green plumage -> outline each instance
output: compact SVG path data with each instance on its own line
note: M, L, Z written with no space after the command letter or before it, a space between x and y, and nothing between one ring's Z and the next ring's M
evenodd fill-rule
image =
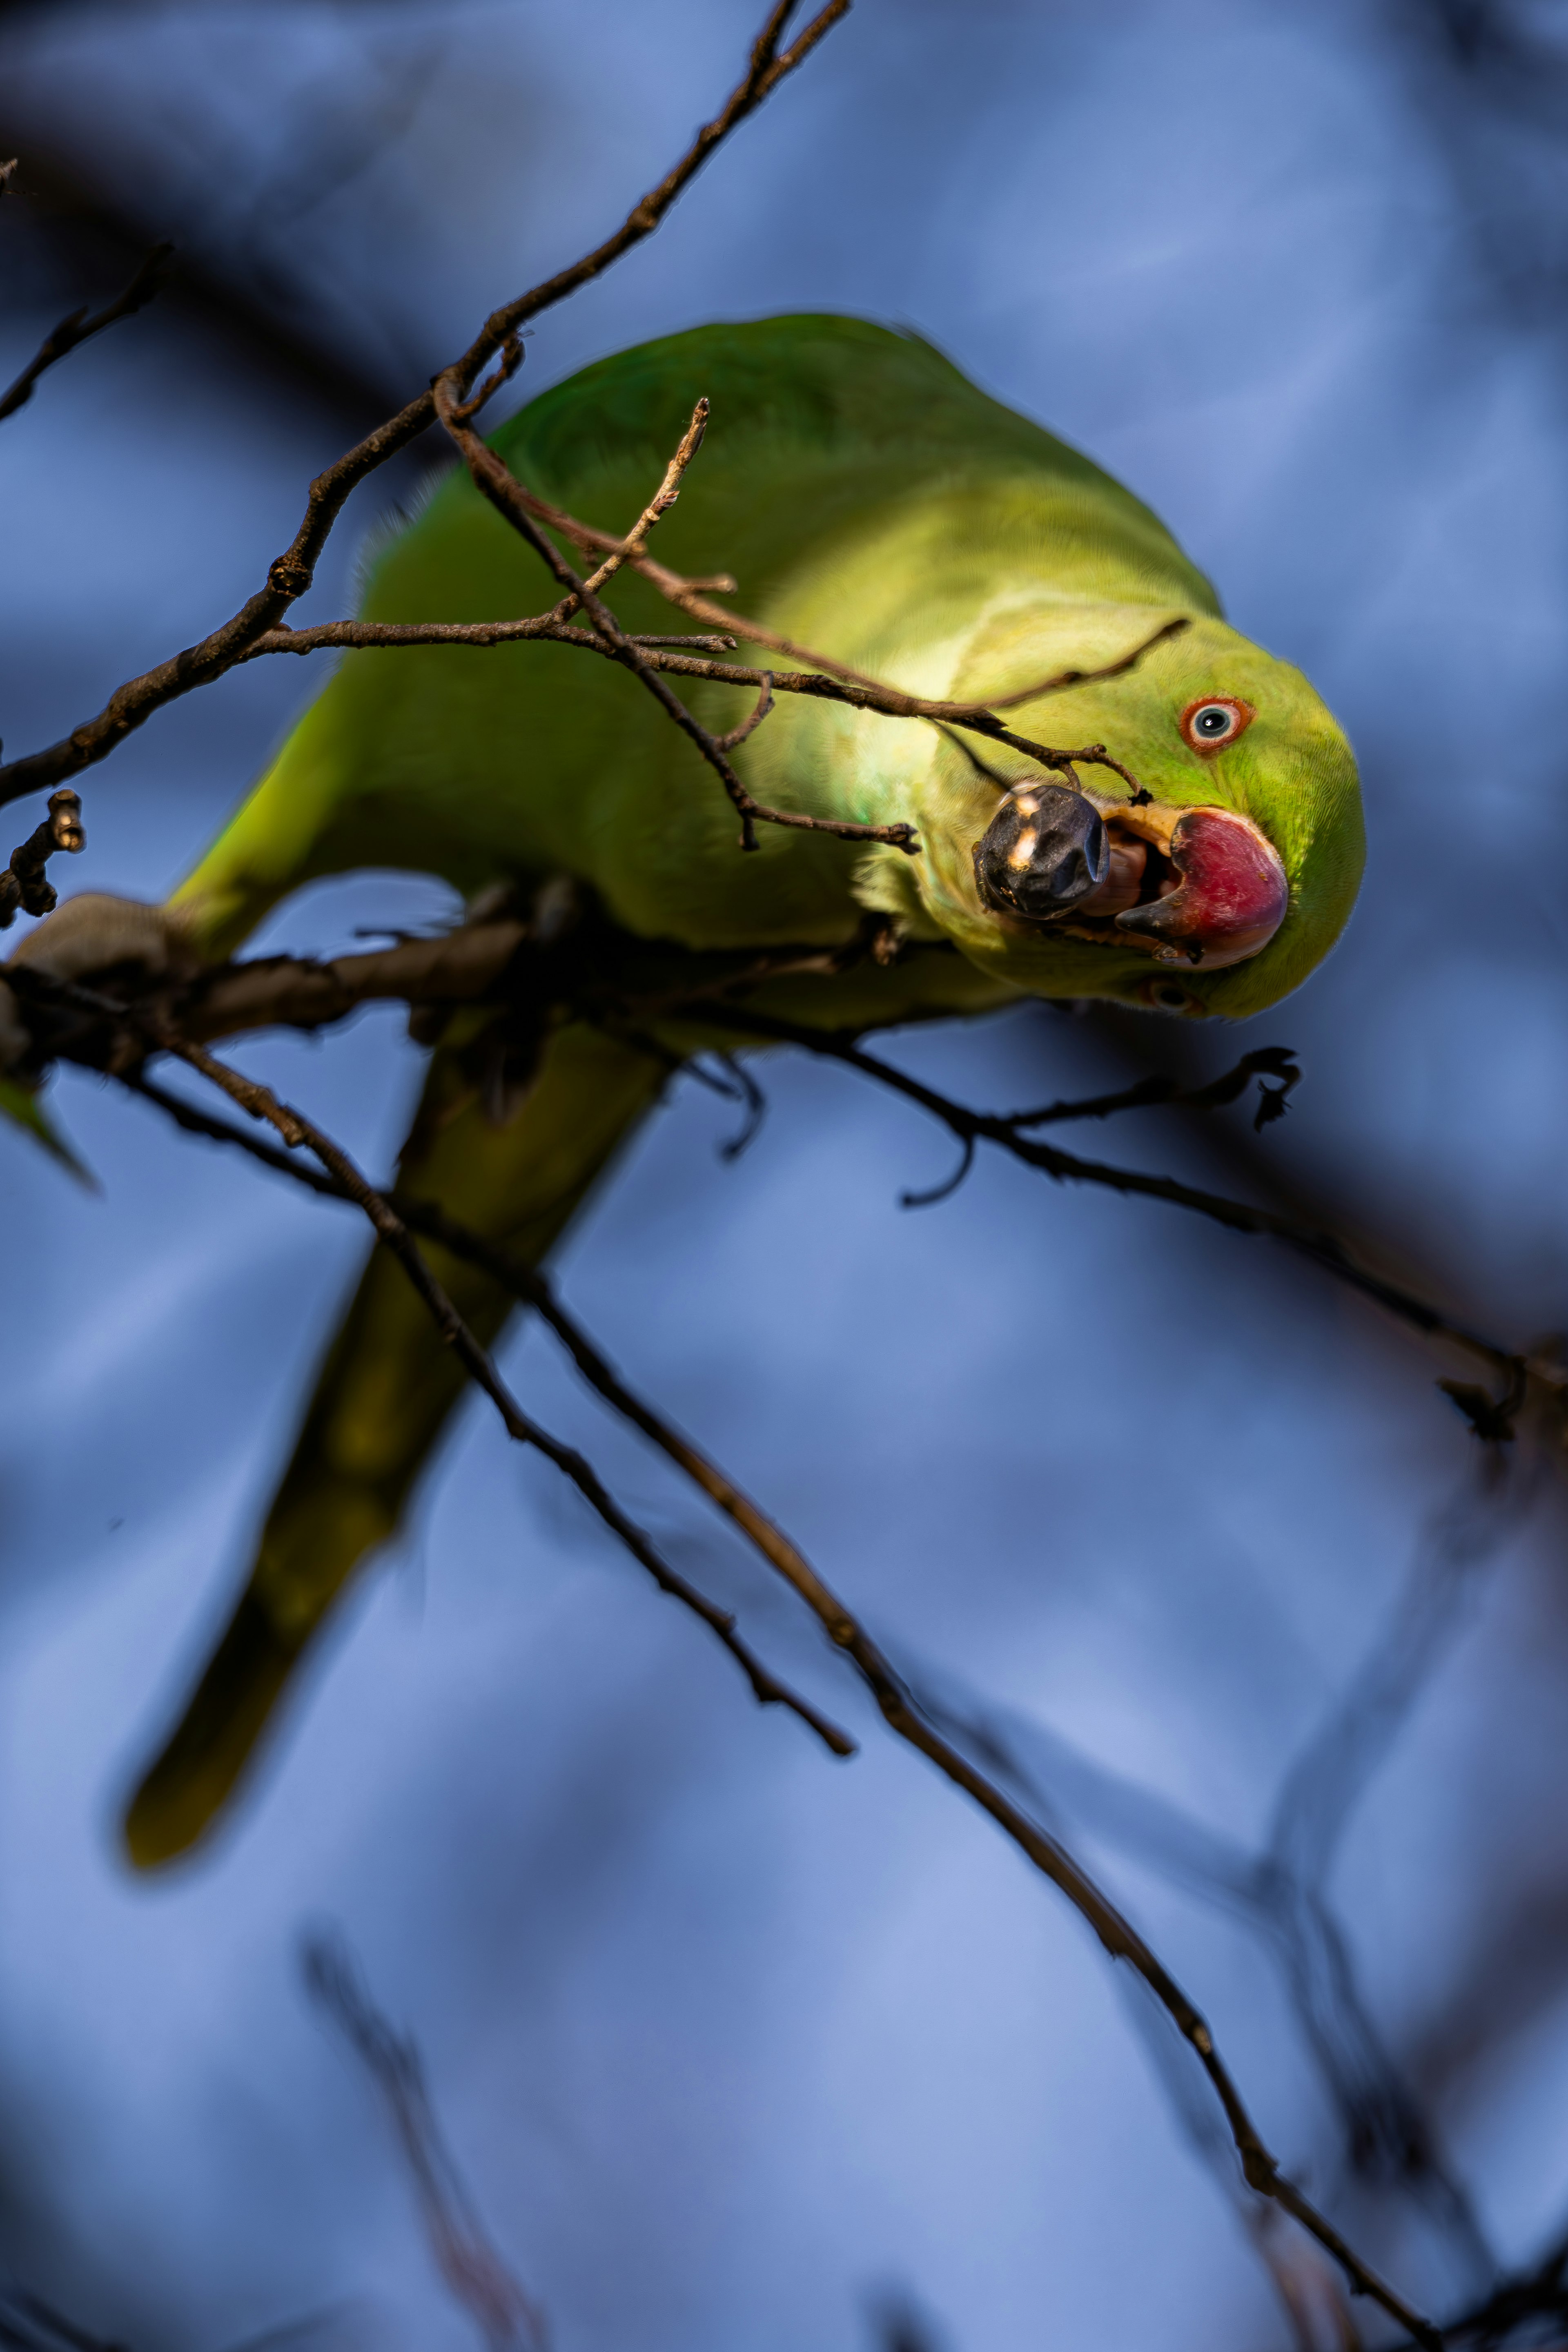
M806 317L697 330L608 360L539 397L494 436L511 469L550 501L601 527L624 530L646 501L701 394L713 403L709 435L653 551L684 574L735 573L737 605L768 628L924 697L980 700L1121 657L1176 614L1191 624L1121 677L1043 697L1009 714L1016 731L1051 743L1104 742L1162 803L1237 809L1270 839L1290 878L1290 911L1263 951L1221 971L1184 971L1173 992L1189 1011L1241 1015L1277 1001L1327 952L1353 903L1364 856L1356 771L1343 735L1304 679L1228 628L1212 589L1151 513L1085 458L985 396L926 344L853 320ZM983 766L937 728L788 696L734 760L758 802L871 824L915 823L920 856L762 826L758 854L739 855L737 819L714 774L632 677L583 653L542 644L350 654L171 908L205 953L231 953L271 905L311 877L371 866L438 873L468 895L489 884L575 877L624 930L695 950L849 941L870 907L894 915L908 938L957 948L810 984L811 1018L865 1025L988 1008L1025 992L1148 1002L1157 971L1145 950L1001 923L977 896L972 854L1008 782L1032 772L1027 756L977 741ZM163 1860L198 1836L230 1789L291 1666L357 1562L386 1535L458 1391L448 1360L397 1269L376 1260L329 1359L242 1605L190 1711L134 1802L127 1832L139 1862ZM578 1025L557 1034L535 1091L506 1127L487 1126L453 1055L439 1052L401 1181L529 1255L540 1255L663 1083L663 1063ZM542 563L457 474L370 566L362 612L375 620L477 621L538 612L554 595ZM1180 712L1207 694L1240 698L1257 716L1232 749L1200 756L1177 729ZM623 626L651 632L685 625L646 583L622 572L611 595ZM441 1258L438 1270L486 1337L507 1311L490 1286ZM681 681L692 709L716 730L745 716L749 690Z

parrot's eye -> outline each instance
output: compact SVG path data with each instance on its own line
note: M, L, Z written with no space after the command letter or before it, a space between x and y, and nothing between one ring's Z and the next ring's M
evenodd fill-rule
M1193 703L1183 712L1179 722L1181 732L1191 748L1200 752L1213 751L1234 740L1256 716L1249 705L1230 697L1209 697Z

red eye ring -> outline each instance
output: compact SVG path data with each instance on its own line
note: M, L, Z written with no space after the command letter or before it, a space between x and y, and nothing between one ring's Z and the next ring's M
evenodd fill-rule
M1181 714L1178 725L1185 742L1201 756L1208 756L1234 743L1257 715L1253 708L1239 698L1225 695L1206 695L1192 701ZM1224 712L1232 722L1223 733L1207 727L1200 730L1199 720Z

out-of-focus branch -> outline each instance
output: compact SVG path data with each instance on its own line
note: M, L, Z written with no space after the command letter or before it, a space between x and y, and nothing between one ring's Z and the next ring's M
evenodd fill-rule
M386 2103L413 2180L432 2255L453 2296L476 2326L488 2352L545 2352L549 2334L543 2315L487 2237L465 2183L443 2137L428 2093L419 2050L412 2039L399 2034L371 2001L350 1952L337 1937L315 1936L305 1940L299 1958L306 1989L362 2062Z
M92 314L85 305L63 319L48 334L35 355L0 397L0 422L11 416L29 400L38 378L50 367L85 341L141 309L158 292L164 267L173 249L169 244L159 244L149 252L122 292L101 310Z
M297 1116L204 1054L188 1048L182 1057L217 1079L233 1099L248 1108L247 1093L287 1141L308 1142L323 1164L340 1196L368 1210L384 1239L383 1218L407 1228L417 1218L442 1245L480 1265L520 1298L541 1308L591 1384L724 1510L809 1608L866 1685L888 1726L979 1806L1077 1909L1111 1958L1132 1966L1196 2053L1219 2103L1249 2187L1289 2213L1333 2257L1356 2291L1369 2295L1430 2352L1442 2352L1439 2333L1375 2273L1280 2168L1258 2132L1204 2018L1154 1951L1061 1843L1028 1815L936 1725L864 1627L779 1528L715 1465L623 1382L538 1275L423 1203L392 1206L373 1192L343 1155ZM250 1140L198 1114L181 1122L249 1150ZM297 1172L284 1156L269 1150L260 1155L283 1172ZM306 1173L313 1190L330 1189ZM174 1108L160 1088L152 1097ZM427 1276L434 1297L444 1297Z
M427 389L373 430L310 484L306 511L288 550L271 563L267 581L229 619L196 644L121 686L99 712L51 747L0 766L0 803L63 781L109 755L124 738L166 703L221 676L308 590L326 541L351 490L423 433L437 415L434 389ZM717 115L702 128L680 162L633 208L615 233L576 262L491 314L466 352L437 379L450 402L462 405L480 371L530 319L593 278L653 230L717 145L770 94L847 12L851 0L830 0L787 49L779 47L794 0L778 0L754 43L746 74Z

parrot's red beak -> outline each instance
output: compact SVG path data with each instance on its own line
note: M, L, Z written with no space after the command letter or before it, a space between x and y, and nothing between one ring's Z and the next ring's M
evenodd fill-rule
M1114 914L1114 928L1148 941L1159 961L1187 961L1208 971L1234 964L1259 952L1277 931L1288 908L1289 889L1283 865L1270 843L1250 821L1234 811L1215 807L1134 810L1126 807L1106 812L1113 833L1129 826L1153 848L1166 869L1156 880L1155 896L1140 891L1140 901ZM1085 917L1098 912L1091 898L1074 911ZM1145 872L1155 861L1145 847ZM1146 834L1138 819L1151 819Z

